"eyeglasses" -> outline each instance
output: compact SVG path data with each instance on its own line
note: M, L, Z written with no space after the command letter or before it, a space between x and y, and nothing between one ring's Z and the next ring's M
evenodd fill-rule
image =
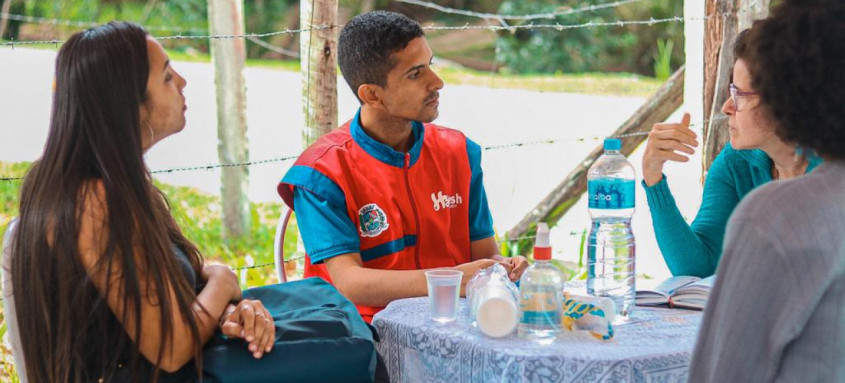
M732 82L729 86L730 93L732 102L733 102L734 108L736 112L740 112L740 107L739 100L746 97L756 96L759 94L756 92L748 92L740 91Z

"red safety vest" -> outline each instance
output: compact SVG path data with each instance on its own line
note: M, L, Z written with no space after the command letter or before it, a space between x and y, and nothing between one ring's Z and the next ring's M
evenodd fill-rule
M461 132L431 124L424 124L422 144L418 159L413 163L411 154L406 152L403 167L386 163L370 154L354 140L350 130L351 121L322 137L302 153L294 165L307 167L315 170L335 183L342 191L348 216L358 229L363 267L386 270L409 270L456 266L470 261L469 197L472 174L467 153L466 138ZM277 190L287 205L293 209L293 187L300 187L310 191L319 191L320 187L306 180L293 183L280 182ZM314 264L307 256L304 277L318 276L332 283L324 264ZM371 307L358 305L358 310L367 322L384 307Z

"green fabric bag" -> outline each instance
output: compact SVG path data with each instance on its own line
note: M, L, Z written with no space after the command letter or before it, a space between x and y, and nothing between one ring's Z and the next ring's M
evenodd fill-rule
M259 359L253 358L243 339L230 339L218 333L207 344L203 353L203 381L216 383L257 382L373 382L377 358L375 343L376 335L360 316L355 306L332 286L318 277L303 280L254 288L244 291L244 298L260 300L272 315L276 325L276 339L272 351Z

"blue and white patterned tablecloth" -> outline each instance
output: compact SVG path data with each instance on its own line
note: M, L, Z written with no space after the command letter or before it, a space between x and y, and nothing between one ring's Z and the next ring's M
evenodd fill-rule
M615 327L615 337L609 341L600 341L585 335L570 335L548 346L544 346L520 339L514 334L502 339L488 338L468 322L466 299L461 298L459 318L454 322L441 325L430 320L428 314L427 297L397 300L375 316L372 323L377 329L381 338L378 348L386 363L393 382L446 382L450 383L489 382L685 382L701 318L701 312L676 309L636 307L631 317L631 323Z

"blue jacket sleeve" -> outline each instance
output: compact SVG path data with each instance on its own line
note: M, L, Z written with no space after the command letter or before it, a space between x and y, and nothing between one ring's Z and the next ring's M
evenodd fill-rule
M492 217L488 204L486 193L483 182L483 172L481 166L481 147L467 137L466 144L471 171L471 177L469 205L470 240L474 241L490 237L495 234Z
M338 255L360 252L360 244L357 229L346 213L336 205L329 203L326 199L297 186L294 191L294 205L296 209L296 218L306 251L310 258L312 263L317 264L321 263L327 259Z
M668 267L673 275L690 275L706 277L714 274L721 255L726 225L731 214L739 202L737 188L724 157L721 153L711 166L706 179L700 208L692 224L687 224L680 212L672 195L665 176L660 182L650 187L643 184L652 217L654 230L659 247Z

